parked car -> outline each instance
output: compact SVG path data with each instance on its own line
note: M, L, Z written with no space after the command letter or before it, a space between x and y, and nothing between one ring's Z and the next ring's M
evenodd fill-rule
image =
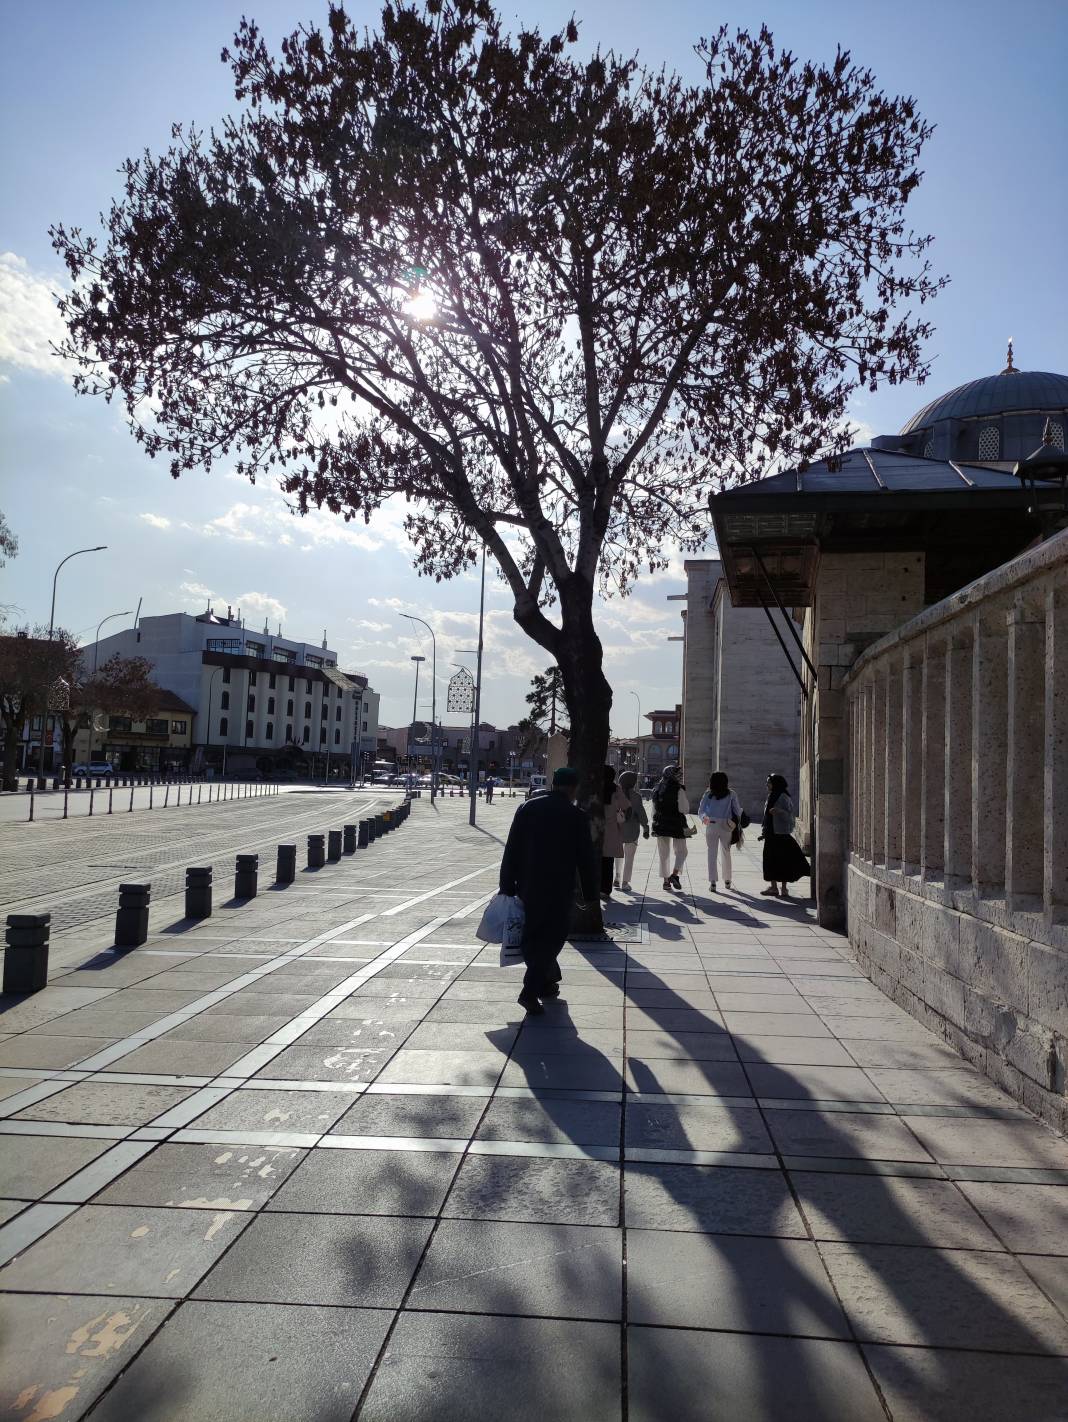
M540 794L544 793L548 790L547 776L543 774L535 774L530 777L530 781L526 792L525 799L529 800Z
M111 776L114 772L113 766L107 762L92 762L74 765L72 769L72 777L98 777Z

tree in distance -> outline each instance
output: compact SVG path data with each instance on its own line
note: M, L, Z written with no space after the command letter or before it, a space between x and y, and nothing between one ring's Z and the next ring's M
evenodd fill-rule
M229 460L250 479L274 474L302 512L315 503L346 519L370 519L388 498L403 496L418 570L445 579L471 566L484 543L512 594L515 621L558 665L570 724L570 756L596 814L612 701L594 616L594 594L624 593L640 573L665 568L671 549L704 543L709 490L847 443L843 416L852 390L925 377L923 305L941 286L904 215L929 129L910 98L889 96L843 51L828 65L798 61L769 34L719 31L697 46L707 74L696 85L625 56L580 46L574 20L557 33L509 32L489 0L389 0L374 31L332 6L325 27L300 27L272 54L255 23L244 19L229 51L240 112L212 133L177 127L167 152L130 159L102 241L59 225L51 234L74 282L61 307L78 390L124 401L136 439L179 473Z
M532 720L539 723L547 723L547 734L552 735L559 731L569 735L568 725L558 723L558 704L562 699L562 684L560 668L552 665L543 673L534 675L531 682L531 691L526 695L526 700L531 709L529 715Z

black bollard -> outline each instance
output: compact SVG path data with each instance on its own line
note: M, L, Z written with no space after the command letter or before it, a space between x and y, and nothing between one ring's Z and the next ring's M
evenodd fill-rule
M258 884L258 854L244 854L236 856L234 898L239 899L250 899L257 896Z
M283 884L290 884L294 882L295 877L297 846L293 844L279 844L277 852L276 883Z
M150 884L119 884L119 905L116 919L115 944L121 947L134 947L143 945L147 941L151 888Z
M342 834L341 830L331 829L328 833L328 842L327 857L330 862L337 862L340 860L342 851Z
M376 838L382 837L385 833L386 827L385 813L379 813L375 815L375 828Z
M358 822L357 831L357 843L359 848L366 848L370 842L369 822L366 818Z
M307 836L307 867L317 869L322 867L325 863L325 836L321 834Z
M212 916L212 891L213 871L211 866L206 867L187 867L185 883L185 917L191 919L204 919Z
M50 914L13 914L7 916L6 941L3 976L3 993L8 994L28 994L44 988L47 983L49 952Z
M343 854L350 855L356 852L357 844L357 825L352 823L343 825Z

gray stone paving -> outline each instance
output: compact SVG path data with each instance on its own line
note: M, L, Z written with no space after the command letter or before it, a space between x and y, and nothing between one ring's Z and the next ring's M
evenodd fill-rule
M472 937L514 803L505 799L471 832L462 802L418 803L403 829L367 850L195 926L179 923L180 900L154 915L150 943L127 954L109 951L106 924L62 935L51 986L0 1015L0 1293L3 1416L197 1422L440 1419L741 1419L745 1421L1068 1418L1068 1148L884 997L856 971L844 940L815 927L804 906L767 902L748 853L731 895L637 893L611 906L628 935L565 949L563 998L529 1022L514 1002L522 969ZM327 829L336 817L324 800L310 828Z

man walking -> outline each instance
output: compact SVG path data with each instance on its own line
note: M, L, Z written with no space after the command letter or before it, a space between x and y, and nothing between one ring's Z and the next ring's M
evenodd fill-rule
M578 773L568 766L554 772L551 791L521 805L513 818L500 868L500 891L521 898L526 913L521 948L526 968L519 1004L530 1014L543 1014L542 999L558 996L561 975L557 959L566 939L575 898L575 880L578 875L583 901L597 900L598 880L589 817L575 805L578 787Z

